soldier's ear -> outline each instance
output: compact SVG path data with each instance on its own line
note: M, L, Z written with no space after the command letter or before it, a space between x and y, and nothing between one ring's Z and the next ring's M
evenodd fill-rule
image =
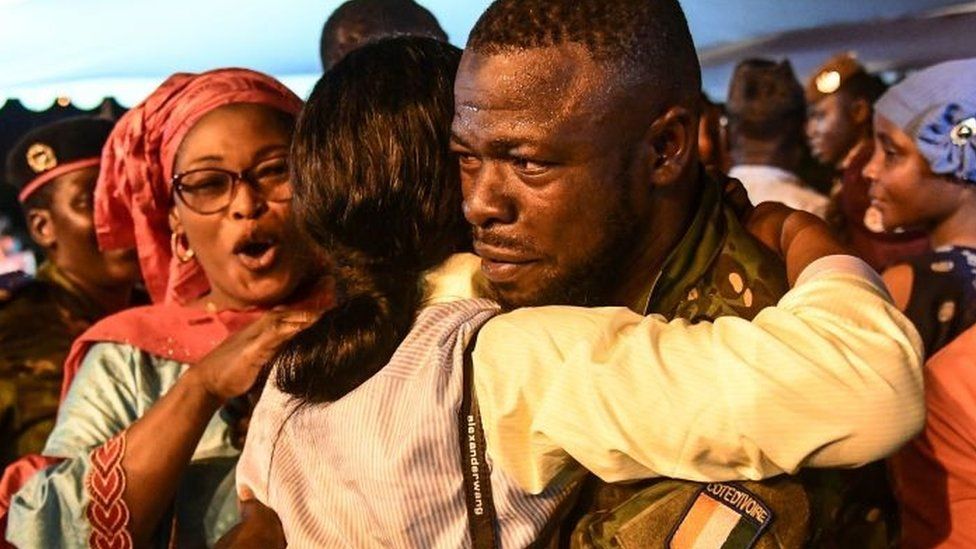
M56 246L57 240L57 231L50 210L46 209L29 209L26 214L28 227L31 238L40 246L46 249L52 249Z
M696 162L698 119L690 110L680 106L673 106L653 121L645 137L650 145L652 182L656 186L667 186L679 180L691 164Z

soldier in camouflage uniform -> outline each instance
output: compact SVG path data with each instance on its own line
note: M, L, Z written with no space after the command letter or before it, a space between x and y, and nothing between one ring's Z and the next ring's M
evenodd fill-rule
M47 258L33 278L19 272L0 276L0 449L0 465L4 466L20 455L40 452L54 423L62 379L62 365L73 340L98 319L129 305L138 273L136 258L131 251L102 253L97 248L92 220L92 201L102 147L112 127L111 121L88 117L79 117L37 128L23 137L9 153L6 164L7 181L16 188L34 241L45 250Z
M737 181L723 178L719 173L704 177L699 208L683 237L672 251L649 291L644 310L646 314L660 314L668 318L686 318L693 321L712 320L724 316L736 316L751 320L764 308L775 304L789 288L783 261L746 230L742 222L750 208L744 190ZM801 482L794 478L784 477L768 481L703 486L697 483L674 480L658 480L621 484L606 484L591 476L571 520L579 520L570 543L575 547L662 547L689 525L701 495L709 486L730 486L755 498L770 511L766 522L752 521L748 539L732 539L729 547L785 548L798 546L811 536L809 499Z
M661 314L670 319L713 320L724 315L752 319L765 307L773 306L788 288L781 260L760 244L740 223L749 205L742 203L741 188L735 180L726 180L724 194L714 183L705 186L702 208L655 282L645 312ZM883 465L879 463L855 470L810 469L802 472L798 478L782 477L773 481L738 483L741 488L751 491L771 509L774 518L768 536L757 536L755 547L861 547L879 548L892 546L897 538L896 507L888 489ZM574 531L572 542L575 547L607 546L632 547L661 546L671 517L684 520L701 489L694 483L673 480L623 484L605 484L591 477L576 513L589 511Z
M672 0L495 0L473 29L457 77L454 151L460 156L466 218L474 225L475 248L497 301L510 307L552 304L626 305L635 310L695 321L730 315L750 319L778 300L788 287L783 261L746 230L741 186L718 174L705 174L699 165L696 144L700 71L694 46L679 4ZM798 477L783 477L766 482L709 485L673 480L610 485L592 480L567 524L576 527L569 541L577 547L799 547L821 532L811 511L817 507ZM725 513L723 537L703 537L702 518L713 511Z

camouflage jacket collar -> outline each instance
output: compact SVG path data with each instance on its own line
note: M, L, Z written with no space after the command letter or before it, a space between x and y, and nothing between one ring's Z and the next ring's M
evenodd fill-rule
M651 287L644 314L660 314L668 318L687 318L691 320L709 320L722 316L738 316L750 319L764 307L774 305L788 289L785 267L781 258L749 234L741 220L742 212L731 199L742 186L737 180L703 175L698 209L685 234L669 255Z

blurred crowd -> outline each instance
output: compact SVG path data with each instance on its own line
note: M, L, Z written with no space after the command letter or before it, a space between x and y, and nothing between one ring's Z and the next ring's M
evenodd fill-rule
M82 115L32 128L7 154L4 177L22 208L29 245L0 224L0 346L0 547L615 547L619 548L976 547L976 159L976 58L945 62L890 80L871 73L852 52L837 53L802 82L785 59L747 59L737 64L723 104L702 93L700 66L684 14L677 0L495 0L477 22L463 51L453 46L433 15L412 0L347 0L323 26L320 53L324 74L304 101L270 75L240 67L175 74L118 119Z

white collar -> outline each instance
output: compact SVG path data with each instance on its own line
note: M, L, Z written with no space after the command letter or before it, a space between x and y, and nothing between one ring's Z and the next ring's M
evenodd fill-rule
M743 180L752 180L775 181L794 184L802 186L802 180L794 173L775 166L768 165L748 164L742 164L732 167L728 175L733 178Z

